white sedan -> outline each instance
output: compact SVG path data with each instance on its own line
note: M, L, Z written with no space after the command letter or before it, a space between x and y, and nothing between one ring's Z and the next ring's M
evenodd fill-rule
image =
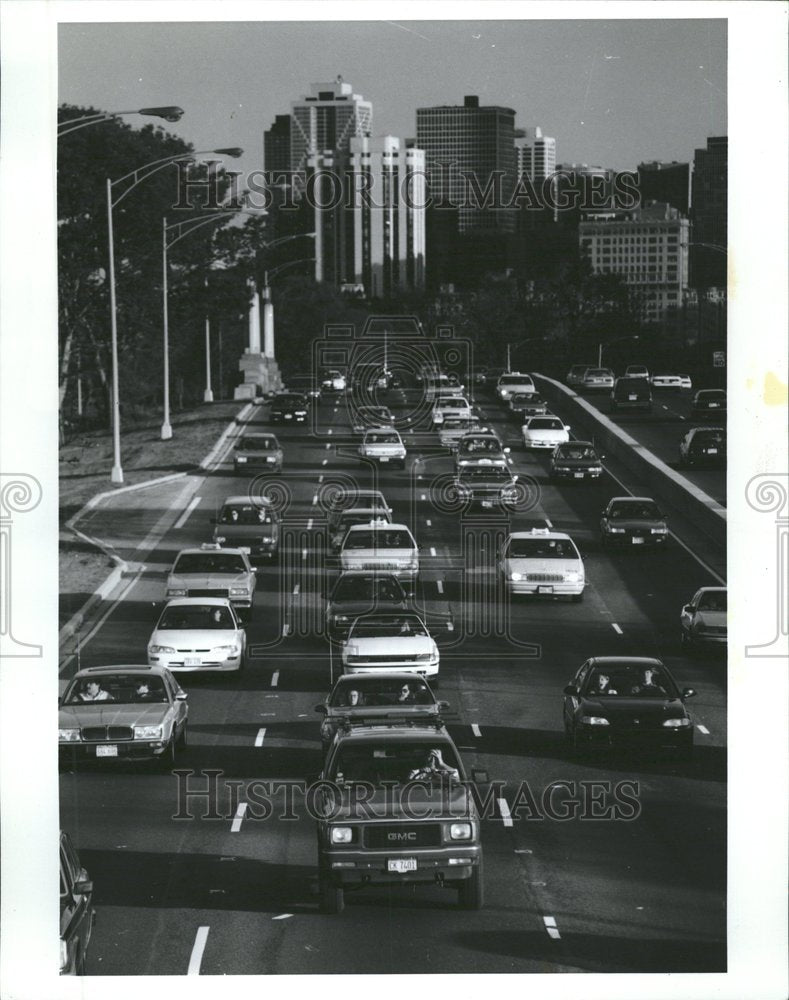
M545 529L532 529L513 533L509 535L501 551L499 569L506 589L512 594L525 594L559 596L564 594L577 602L582 600L585 584L585 573L582 559L575 544L567 534Z
M174 672L228 672L242 670L246 655L246 632L241 626L235 610L227 598L193 597L168 601L150 638L147 651L149 665L163 666Z
M553 450L557 445L567 443L569 439L570 426L564 424L560 418L552 415L537 415L528 419L522 427L522 431L524 446L528 449L548 449Z
M653 388L680 389L692 389L692 381L690 376L685 374L660 373L652 375L650 380Z
M389 614L370 614L356 619L342 648L343 673L347 674L366 673L377 671L404 671L435 678L439 671L439 650L421 616L414 612L398 612Z

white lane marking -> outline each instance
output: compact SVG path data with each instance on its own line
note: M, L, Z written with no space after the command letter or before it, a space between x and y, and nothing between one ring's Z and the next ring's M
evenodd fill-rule
M420 500L424 501L426 500L426 494L421 494Z
M308 554L308 550L309 549L305 548L303 549L302 550L302 560L306 560Z
M209 931L209 926L200 926L197 931L189 962L187 973L189 975L199 975L203 955Z
M277 687L278 685L280 671L278 670L273 672L271 679L271 687Z
M317 493L313 495L312 500L312 506L316 506L318 502L318 495Z
M310 518L307 523L307 529L308 531L312 529L313 525L313 520L314 519Z
M328 450L331 448L331 444L327 442L325 447L327 451Z
M324 476L322 473L319 477L318 482L319 484L323 482L324 480Z
M662 408L665 410L668 410L668 406L664 404L662 404Z
M239 803L233 820L231 826L231 833L236 833L240 831L243 819L247 811L248 803L244 802Z
M533 854L533 850L531 849L515 849L514 853L519 854Z
M502 797L497 799L499 810L503 820L503 825L506 827L512 827L513 823L508 804L505 799Z
M547 916L543 918L548 935L553 939L560 939L561 936L556 925L555 917Z
M290 918L294 915L290 913L285 913L278 915L271 918L273 920L281 920Z
M322 466L326 466L328 463L328 459L323 459L322 462Z
M262 747L266 732L266 727L260 728L256 736L254 744L255 747Z
M436 550L434 547L430 547L430 554L432 557L436 557L437 553L436 554Z
M290 624L286 622L286 623L283 624L282 635L283 637L287 637L290 633Z
M202 498L199 496L194 496L187 507L177 521L174 526L175 529L180 529L200 502Z
M437 588L439 594L444 594L443 583L441 580L437 580L436 583Z
M623 631L620 626L616 623L612 623L612 627L617 634L622 635Z
M300 583L296 583L294 586L293 591L293 595L297 597L300 591Z
M329 428L327 432L329 436L333 434L333 429Z
M697 728L702 734L706 735L710 735L710 733L708 729L703 725L699 724L697 724Z
M545 522L548 528L552 529L553 526L551 521L546 516L545 521Z
M471 725L472 732L475 737L480 738L481 736L481 732L480 728L478 724L475 723Z
M430 519L426 519L426 526L428 527L432 527L432 522Z

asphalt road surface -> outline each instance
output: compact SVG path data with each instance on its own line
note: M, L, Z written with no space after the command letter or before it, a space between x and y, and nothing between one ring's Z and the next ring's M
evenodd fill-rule
M517 446L518 433L492 399L480 397L478 408L510 438L514 471L533 480L534 506L510 517L511 530L547 521L572 535L585 557L588 584L583 603L509 597L499 592L489 553L509 523L493 513L463 517L443 504L438 486L453 465L432 433L406 434L408 467L374 474L354 457L355 437L342 398L324 400L317 409L316 426L276 428L286 453L282 477L291 499L283 514L285 543L279 561L261 570L248 636L257 653L242 675L178 679L189 694L189 739L178 768L221 771L220 781L237 781L237 802L221 784L219 818L206 817L204 799L192 799L193 819L173 819L179 809L179 779L141 764L104 762L61 774L61 826L71 833L94 883L98 917L88 963L89 975L201 974L725 971L726 965L726 681L724 658L688 656L679 645L679 611L698 586L719 582L693 553L673 542L667 552L602 552L598 530L599 511L622 488L605 475L599 482L556 486L547 480L547 455L529 456ZM483 822L485 905L479 913L458 909L454 891L425 886L348 892L345 912L334 917L318 913L315 825L297 799L291 819L253 819L243 812L251 780L308 781L321 771L317 705L330 687L332 666L323 630L321 584L324 568L322 490L348 477L379 487L421 544L420 597L429 609L454 611L456 630L441 638L440 698L450 701L449 728L467 763L504 784L493 815ZM561 721L562 688L587 656L619 653L658 656L669 665L680 687L692 686L696 750L691 762L622 754L578 759L564 746ZM248 486L227 465L198 484L199 501L146 558L146 569L132 584L81 653L82 666L146 661L146 648L169 567L179 549L211 540L210 518L225 497ZM588 796L591 782L635 782L639 815L628 822L543 809L550 788L561 781L557 801ZM139 516L142 535L160 519L177 491L173 485L161 505ZM538 808L512 816L518 790L525 781ZM402 420L414 399L411 389L385 399ZM657 416L654 433L678 436L682 422L663 424ZM253 417L253 429L266 426L266 407ZM285 792L275 794L274 813L283 809ZM198 773L191 788L206 787Z

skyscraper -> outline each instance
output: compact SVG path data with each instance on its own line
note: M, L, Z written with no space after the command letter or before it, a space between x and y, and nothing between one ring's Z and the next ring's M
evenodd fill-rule
M691 283L697 288L719 287L725 290L727 277L727 167L728 141L726 136L708 138L706 148L695 149L692 185L691 216L693 224L693 244L691 248Z
M530 127L517 130L514 142L516 151L516 171L518 179L524 176L528 177L535 185L541 183L555 171L556 165L556 142L555 138L544 136L540 127Z
M274 124L264 134L264 167L265 171L277 174L281 173L285 174L290 171L290 146L291 118L289 114L276 115Z
M652 161L638 164L638 186L642 205L647 205L650 201L669 203L687 218L689 213L690 195L690 167L688 163Z
M308 156L328 150L346 152L350 150L350 139L355 136L369 135L372 128L372 104L353 92L351 85L338 76L334 82L311 84L311 94L291 104L290 151L290 170L296 172L305 172Z

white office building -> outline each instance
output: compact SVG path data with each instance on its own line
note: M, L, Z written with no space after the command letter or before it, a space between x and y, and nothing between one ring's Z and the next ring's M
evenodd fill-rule
M338 76L335 81L328 83L312 83L311 94L291 104L290 143L290 169L301 174L306 170L308 157L326 150L348 152L351 138L370 134L372 127L372 103L364 100L362 96L354 93L351 85Z

